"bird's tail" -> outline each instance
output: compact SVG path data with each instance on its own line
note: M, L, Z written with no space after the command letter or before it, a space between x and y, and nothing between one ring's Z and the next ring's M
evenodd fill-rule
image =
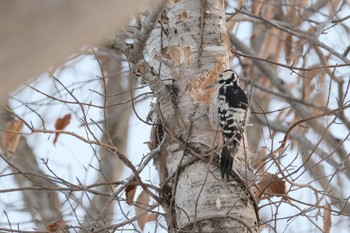
M221 157L220 162L221 175L222 179L224 179L226 175L226 178L229 179L229 176L233 166L234 157L233 157L236 152L237 152L239 144L236 142L233 143L225 146L222 149Z
M227 180L229 176L232 169L233 162L233 158L230 153L230 152L227 147L228 146L224 146L222 149L221 157L220 162L221 175L222 179L224 179L226 174Z

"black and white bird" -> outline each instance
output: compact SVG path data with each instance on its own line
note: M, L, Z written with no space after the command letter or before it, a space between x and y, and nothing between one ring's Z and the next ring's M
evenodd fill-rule
M224 71L218 75L217 81L206 87L207 89L216 87L216 89L212 96L212 100L209 109L209 118L211 125L214 130L220 130L220 144L223 146L220 161L220 165L222 180L226 176L228 178L232 169L234 157L238 150L245 128L245 124L247 116L248 100L246 93L239 87L239 79L237 73L230 69Z

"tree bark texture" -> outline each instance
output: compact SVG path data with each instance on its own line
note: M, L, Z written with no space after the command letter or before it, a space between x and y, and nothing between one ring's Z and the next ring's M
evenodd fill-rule
M215 80L219 72L229 68L230 54L230 43L226 26L224 1L170 1L161 16L162 26L152 32L146 48L146 53L150 58L148 63L153 69L152 73L160 77L145 78L158 100L158 115L155 123L159 123L152 132L153 144L157 145L160 141L165 140L165 148L155 160L155 163L160 175L160 184L169 228L169 232L257 232L258 219L254 201L249 192L248 187L247 175L250 171L245 169L249 163L247 143L242 143L234 163L235 179L233 175L229 181L221 179L218 164L218 154L220 150L213 151L217 146L217 133L210 127L207 114L211 93L204 88Z

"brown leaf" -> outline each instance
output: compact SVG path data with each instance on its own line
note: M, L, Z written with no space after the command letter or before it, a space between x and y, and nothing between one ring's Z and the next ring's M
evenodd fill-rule
M259 177L257 181L256 186L257 189L256 194L256 198L261 200L261 196L264 195L272 196L279 195L285 195L286 193L286 188L285 181L278 177L277 175L269 173L266 173ZM284 200L287 200L287 197L283 197Z
M137 217L137 221L139 225L143 232L144 227L146 223L152 221L156 221L157 219L157 214L152 213L148 213L151 209L149 205L150 197L147 193L143 190L138 197L137 200L138 205L135 206L135 212Z
M326 201L326 204L324 206L323 223L323 225L324 233L330 233L332 223L331 214L331 208L330 204Z
M277 28L273 28L269 29L267 34L263 41L261 46L265 49L261 51L261 56L267 59L273 60L274 61L278 61L279 57L280 57L284 47L286 38L287 37L287 33L279 31ZM273 43L270 42L273 41Z
M257 14L260 10L262 2L260 1L253 1L252 5L251 6L251 10L253 14Z
M68 114L66 115L62 118L60 118L56 121L55 126L56 130L63 130L66 126L70 124L71 116L71 114ZM61 134L58 132L57 131L54 139L53 144L56 144L58 137Z
M152 213L150 213L146 215L146 219L145 223L153 221L156 221L158 216L159 215Z
M340 1L338 0L334 0L330 2L332 3L330 4L329 5L329 11L328 15L334 15L337 10L340 3Z
M61 229L65 226L65 222L62 220L58 220L60 221L57 221L49 225L48 226L48 231L50 232L54 232L58 233L61 232L65 232Z
M285 52L285 56L286 58L287 64L290 64L291 59L292 43L293 43L292 39L292 35L290 34L288 34L286 39L284 48Z
M299 26L301 20L299 16L300 12L299 13L299 8L293 5L294 6L289 5L291 6L287 7L286 6L287 10L286 15L284 16L287 21L291 26L298 27L298 24Z
M306 41L302 39L300 39L296 41L294 45L295 45L295 49L296 49L295 53L298 54L302 54L304 50L304 46L306 43Z
M132 205L136 190L136 185L132 184L130 184L126 187L125 191L126 195L126 201L128 205Z
M14 120L10 122L9 122L5 131L3 132L2 145L3 150L7 152L9 156L13 155L15 152L18 144L21 137L21 133L23 126L23 122L18 120Z

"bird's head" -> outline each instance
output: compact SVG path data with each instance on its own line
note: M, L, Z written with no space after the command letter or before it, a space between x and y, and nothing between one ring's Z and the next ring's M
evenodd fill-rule
M230 69L229 69L222 72L218 75L217 80L213 83L206 87L206 89L208 89L212 88L216 86L221 86L225 84L233 83L237 83L239 78L236 72Z

